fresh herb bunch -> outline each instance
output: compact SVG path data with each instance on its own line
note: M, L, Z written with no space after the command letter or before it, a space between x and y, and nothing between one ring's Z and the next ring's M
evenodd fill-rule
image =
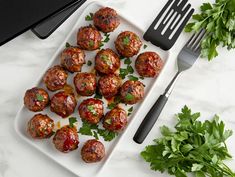
M233 48L235 48L235 0L215 0L217 1L213 4L207 3L203 3L200 8L201 12L202 13L193 15L193 18L195 22L190 23L189 22L185 28L186 33L187 32L198 32L199 30L204 28L206 31L206 35L201 44L202 51L201 52L201 56L206 58L207 56L208 60L212 60L214 57L218 56L217 48L220 44L221 45L229 50Z
M235 173L227 166L222 161L231 157L226 146L225 142L232 134L232 130L225 130L225 126L223 122L218 120L220 119L216 114L211 121L207 120L203 122L196 120L200 117L200 113L196 113L192 114L190 109L186 106L182 110L182 112L177 115L178 122L175 126L176 132L172 131L166 126L161 127L161 133L164 137L154 140L155 144L147 146L143 152L141 152L141 156L145 159L145 161L149 162L152 170L158 171L162 172L167 171L168 173L177 177L187 177L187 173L190 172L194 173L196 177L203 177L207 176L216 177L221 177L226 176L235 177Z

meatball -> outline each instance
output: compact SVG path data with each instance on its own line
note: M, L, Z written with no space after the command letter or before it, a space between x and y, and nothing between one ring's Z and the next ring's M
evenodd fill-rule
M82 120L84 120L91 124L97 124L103 116L103 111L104 113L103 106L103 102L101 100L92 98L90 98L85 100L79 105L78 112L79 110L79 114Z
M68 75L66 72L61 66L57 65L47 70L46 74L44 76L43 80L46 86L50 91L54 91L62 89L66 84L67 79Z
M62 117L62 118L66 118L67 117L73 113L77 104L77 102L75 98L74 94L68 93L64 91L61 91L57 93L51 98L50 110L55 113Z
M57 150L58 150L65 153L72 151L78 148L78 145L79 143L77 129L75 127L65 126L56 131L55 136L53 138L53 142Z
M69 47L65 49L64 50L61 55L61 64L64 68L70 72L80 72L83 65L84 63L85 65L85 54L82 50L77 47Z
M115 71L119 69L120 65L120 60L118 56L113 50L109 49L101 49L97 54L95 58L95 69L99 71L100 73L107 74L111 74L115 72Z
M29 134L30 134L32 138L39 139L43 139L51 137L53 134L54 122L51 118L46 115L40 114L36 114L29 120L27 130Z
M98 82L98 86L100 94L104 96L106 98L110 98L114 96L118 93L120 86L121 88L122 81L120 77L116 75L112 74L111 75L107 75L100 77L99 81Z
M114 108L105 115L103 123L103 127L108 130L115 132L119 132L125 128L127 124L127 115L125 110L119 107L116 107Z
M136 69L140 76L145 77L153 77L158 76L163 66L163 62L158 54L154 52L145 52L141 54L136 58L135 65Z
M129 31L125 31L121 33L120 33L117 38L115 42L115 47L120 55L124 57L131 57L135 55L139 52L142 45L142 43L140 39L135 33Z
M80 48L86 50L90 51L98 49L101 45L102 37L99 31L94 27L90 26L85 26L87 27L81 27L78 32L77 35L77 43Z
M82 96L90 96L94 94L96 90L96 75L93 73L87 73L83 72L85 73L80 73L76 74L76 76L74 78L74 83L77 93Z
M47 92L43 89L42 88L34 87L34 88L27 90L24 97L24 105L31 111L36 112L41 111L48 105L49 101L49 96Z
M134 104L141 100L144 96L144 84L139 81L133 81L129 80L125 82L122 86L120 90L121 99L124 103L129 104Z
M117 13L114 9L107 7L99 9L95 14L94 13L93 19L95 27L105 33L108 33L113 31L118 27L120 23L120 19L118 17Z
M95 139L91 139L93 140L88 140L84 145L81 150L81 155L83 160L87 163L92 163L101 161L102 159L105 155L105 148L103 144L99 141Z

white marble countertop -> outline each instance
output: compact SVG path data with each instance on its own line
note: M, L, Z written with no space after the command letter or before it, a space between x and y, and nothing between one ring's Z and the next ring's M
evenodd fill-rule
M45 40L39 40L30 30L4 45L0 47L0 116L0 177L65 177L75 177L75 175L66 170L27 144L17 136L14 130L13 124L16 114L22 103L22 98L26 89L32 87L40 72L46 65L48 61L75 22L85 5L69 18L55 33ZM161 115L157 126L165 124L179 111L182 106L186 104L196 111L200 111L205 118L211 118L216 112L223 119L230 123L229 128L235 129L234 123L235 111L235 94L234 90L235 84L235 58L235 50L228 52L224 49L219 49L219 57L210 62L204 59L199 59L191 69L184 73L178 81L170 98ZM156 137L152 133L141 146L133 143L132 138L140 122L135 122L130 128L128 132L114 153L109 163L100 176L105 177L118 177L123 176L127 177L162 176L169 176L166 174L162 174L149 170L149 166L139 157L139 152ZM148 27L166 0L162 1L150 0L110 0L111 3L115 4L116 8L126 14L135 22L144 29ZM171 49L172 53L164 78L159 81L162 83L162 91L176 70L176 56L190 35L182 34L174 47ZM195 8L199 7L203 0L190 0ZM234 142L228 141L231 154L235 157L235 148L231 148ZM234 165L231 169L235 170Z

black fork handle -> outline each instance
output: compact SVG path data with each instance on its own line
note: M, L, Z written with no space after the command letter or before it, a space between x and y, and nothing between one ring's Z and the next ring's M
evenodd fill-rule
M150 110L142 122L134 136L133 139L136 143L140 144L144 141L146 137L149 133L157 120L165 105L173 89L175 83L181 72L179 71L178 71L167 87L164 93L165 94L160 95L160 96Z
M137 143L140 144L142 143L152 128L157 120L168 99L165 95L160 95L160 96L156 102L152 107L142 122L134 136L133 140Z

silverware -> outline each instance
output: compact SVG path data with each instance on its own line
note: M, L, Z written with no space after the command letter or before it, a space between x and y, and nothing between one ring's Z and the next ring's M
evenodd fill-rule
M193 7L192 9L190 3L188 3L188 0L182 0L180 3L180 0L169 0L166 4L153 22L148 29L144 35L144 40L149 41L153 44L157 46L158 46L164 50L169 50L174 44L178 38L188 21L192 15L194 11Z
M196 34L193 35L180 52L178 56L177 62L178 64L178 71L172 80L167 87L164 93L165 94L160 95L160 96L156 102L150 110L142 122L134 136L133 140L137 143L141 144L144 140L150 131L157 120L169 97L173 89L175 82L182 72L188 69L192 66L199 56L201 51L200 44L205 34L205 30L202 29L201 31Z

